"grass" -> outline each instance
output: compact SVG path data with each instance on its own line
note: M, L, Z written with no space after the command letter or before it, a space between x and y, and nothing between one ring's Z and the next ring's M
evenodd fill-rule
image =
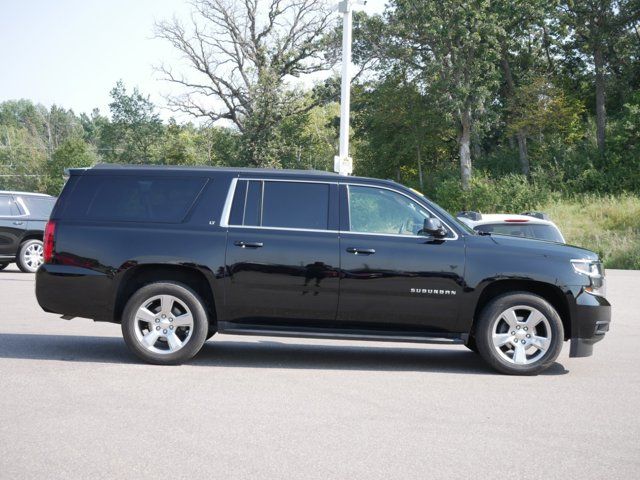
M541 205L539 209L549 214L551 218L559 227L565 237L567 243L589 249L599 254L607 268L626 269L640 269L640 197L627 194L616 196L598 196L592 195L578 196L572 199L565 199L553 200Z

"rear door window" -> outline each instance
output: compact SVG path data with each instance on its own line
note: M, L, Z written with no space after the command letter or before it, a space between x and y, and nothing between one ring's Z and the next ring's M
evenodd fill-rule
M205 178L158 176L86 176L81 178L70 199L64 213L64 217L93 220L149 222L158 223L181 223L206 183Z
M241 226L259 226L277 228L328 230L329 211L330 185L324 183L273 181L255 181L239 181L236 190L230 216L230 224Z

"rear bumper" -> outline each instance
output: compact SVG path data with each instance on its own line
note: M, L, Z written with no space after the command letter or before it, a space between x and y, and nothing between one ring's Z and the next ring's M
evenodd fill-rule
M603 339L605 335L609 330L611 319L611 306L605 298L582 291L576 298L574 310L572 313L572 331L570 353L570 357L587 357L593 355L593 345Z
M106 304L106 300L111 298L112 281L107 274L86 268L65 265L43 264L36 274L36 295L38 303L44 311L68 316L89 318L100 321L113 321L112 305Z

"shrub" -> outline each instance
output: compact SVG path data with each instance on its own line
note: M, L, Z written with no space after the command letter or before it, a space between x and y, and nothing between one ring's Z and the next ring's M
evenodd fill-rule
M453 213L463 210L469 210L490 213L504 212L511 213L516 213L534 208L546 194L543 188L534 183L529 182L525 176L517 174L508 174L499 178L494 178L483 172L476 172L471 182L470 188L466 191L462 189L459 179L455 178L447 178L443 180L434 188L433 195L434 200L446 209Z
M568 243L589 249L598 253L607 268L640 269L640 197L628 194L604 196L590 195L577 196L572 199L556 199L549 202L544 202L537 208L548 213L561 230Z

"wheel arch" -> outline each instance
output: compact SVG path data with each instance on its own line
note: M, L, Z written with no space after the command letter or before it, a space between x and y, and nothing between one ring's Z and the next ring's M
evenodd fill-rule
M32 231L28 231L30 232L26 232L24 236L22 237L20 241L20 245L21 245L28 241L32 240L36 240L43 241L44 232Z
M495 298L501 295L512 292L522 292L535 294L543 298L551 304L558 313L562 321L564 330L564 339L567 340L571 338L571 316L568 302L565 295L559 287L548 283L530 280L512 280L498 280L487 285L481 293L475 308L471 330L471 337L475 334L476 323L480 313L489 302Z
M196 292L204 301L210 324L215 325L217 321L216 303L210 283L205 274L198 268L181 265L157 264L143 264L128 269L123 275L119 282L114 303L113 321L120 323L123 312L127 302L136 291L148 284L161 281L172 281L184 284Z

